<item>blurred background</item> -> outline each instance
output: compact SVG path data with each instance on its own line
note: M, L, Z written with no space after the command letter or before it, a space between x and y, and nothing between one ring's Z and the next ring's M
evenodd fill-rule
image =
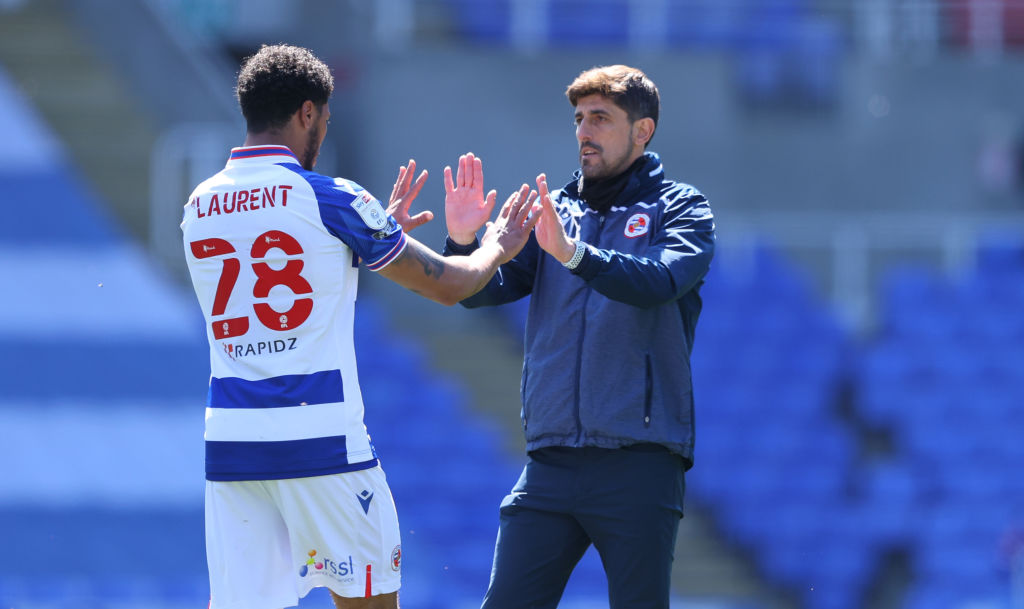
M386 200L399 166L412 157L432 175L415 206L439 217L412 234L438 250L444 242L442 169L468 150L484 158L487 186L504 196L542 171L561 185L576 167L576 146L565 88L580 71L596 65L624 62L644 69L660 87L663 113L653 142L671 178L693 184L710 197L719 239L693 355L698 441L674 566L675 609L1018 609L1024 604L1024 1L1009 0L0 0L0 374L0 608L193 608L208 602L203 533L203 407L209 371L202 318L187 280L178 225L191 186L218 170L245 133L232 93L238 62L265 42L307 45L332 66L336 78L332 122L317 170L353 179ZM477 608L487 583L500 502L524 463L518 396L524 302L486 311L441 308L364 272L355 333L368 425L398 503L404 545L402 605L408 609ZM592 550L576 570L561 606L572 609L607 607L606 580ZM329 607L322 589L302 601L301 607Z

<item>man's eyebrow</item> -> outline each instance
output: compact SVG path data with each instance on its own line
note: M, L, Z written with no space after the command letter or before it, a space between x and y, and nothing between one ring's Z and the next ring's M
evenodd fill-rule
M609 111L602 108L592 109L587 111L586 114L590 114L592 115L597 114L610 116L611 114ZM577 111L575 114L576 117L579 117L585 114L583 111Z

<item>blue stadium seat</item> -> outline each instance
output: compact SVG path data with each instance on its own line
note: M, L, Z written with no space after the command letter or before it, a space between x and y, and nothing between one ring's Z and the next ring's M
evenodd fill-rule
M555 46L624 45L628 40L628 24L631 18L628 0L548 0L549 44Z
M475 43L488 44L506 44L509 39L509 25L511 21L511 9L509 0L448 0L459 34L465 39Z

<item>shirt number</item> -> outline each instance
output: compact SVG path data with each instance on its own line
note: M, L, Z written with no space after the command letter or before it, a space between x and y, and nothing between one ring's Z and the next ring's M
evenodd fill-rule
M312 294L312 287L301 274L305 263L300 259L289 259L282 269L273 269L266 263L261 261L271 249L278 248L290 257L303 254L303 249L296 239L284 232L272 230L259 235L253 243L250 252L251 259L256 260L251 265L256 277L252 292L253 297L260 299L267 298L272 288L279 285L289 288L294 295ZM197 259L223 257L221 273L218 282L211 315L215 319L211 324L214 337L220 339L241 336L249 331L250 316L223 318L230 298L240 274L241 263L233 246L225 239L211 238L191 242L190 247L193 254ZM262 325L272 330L283 331L295 329L307 320L312 311L313 303L312 298L296 298L288 311L277 311L264 302L253 303L254 313Z

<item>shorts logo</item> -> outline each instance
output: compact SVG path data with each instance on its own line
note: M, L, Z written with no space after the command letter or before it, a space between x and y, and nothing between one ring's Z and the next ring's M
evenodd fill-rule
M364 512L364 514L368 515L368 511L373 498L373 493L365 490L357 496L357 498Z
M313 549L308 552L309 557L306 561L304 565L300 566L298 572L300 577L313 576L326 576L344 582L349 582L354 581L354 569L353 560L351 556L341 561L336 561L327 557L317 559L317 550Z
M624 231L624 235L628 238L635 238L647 233L649 229L650 221L650 217L644 213L637 213L630 217L626 224Z
M321 570L324 566L323 562L318 562L315 558L317 552L315 549L309 551L308 554L309 558L304 565L300 566L299 573L300 577L305 577L309 572L309 567L311 566L317 570Z
M391 556L391 567L393 571L399 571L401 566L401 546L399 543L393 550Z

